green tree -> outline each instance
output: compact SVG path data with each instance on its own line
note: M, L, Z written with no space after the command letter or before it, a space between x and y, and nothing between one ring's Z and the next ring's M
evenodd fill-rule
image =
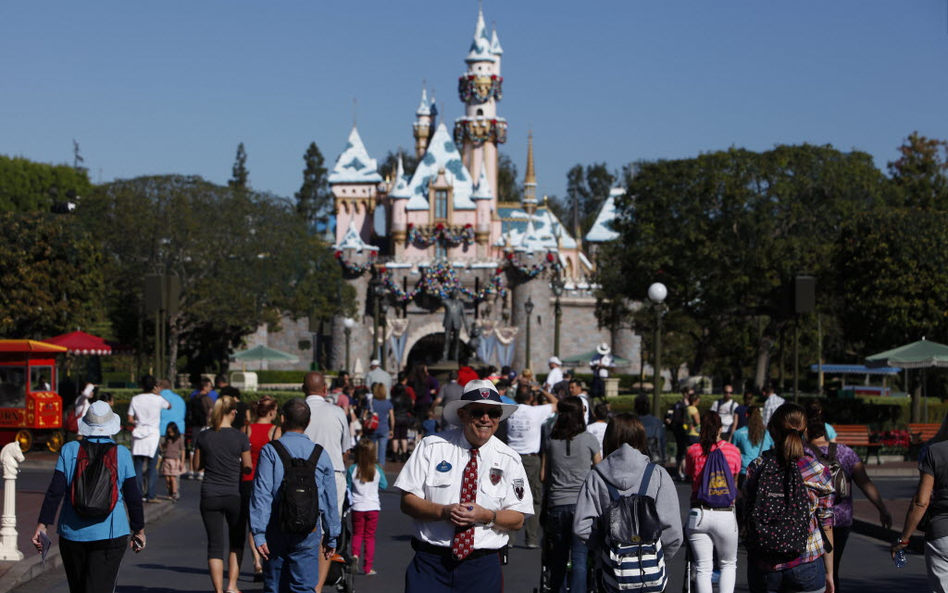
M329 217L332 212L332 198L327 181L327 169L324 165L324 159L315 142L311 142L304 155L305 167L303 173L303 181L299 191L295 195L297 212L308 225L313 228L327 224Z
M606 163L598 163L584 167L580 164L575 165L567 172L567 193L565 202L562 206L567 216L563 221L574 234L577 225L583 235L590 229L603 203L609 195L610 190L615 184L616 178L608 169Z
M89 234L76 227L72 217L40 213L1 213L0 224L5 231L0 238L0 335L10 338L44 339L80 327L88 327L100 318L103 281L100 252Z
M761 153L738 149L705 154L695 158L639 164L635 176L626 178L628 192L617 200L618 217L613 225L620 234L620 249L605 252L599 267L612 269L615 281L601 283L605 299L629 297L644 299L649 283L660 280L669 287L668 309L684 314L679 328L669 324L669 330L685 332L692 340L690 371L699 374L710 358L734 348L720 340L735 322L757 326L756 343L747 345L756 354L755 381L759 386L769 375L770 358L789 321L780 308L780 290L794 275L805 271L816 275L820 286L832 286L836 277L832 260L841 222L880 203L887 179L874 166L870 156L860 152L842 153L829 146L783 146ZM835 312L835 300L823 290L818 301L821 312Z
M68 165L55 165L34 162L21 157L9 157L0 155L0 212L34 212L39 211L48 212L54 201L66 199L72 192L79 196L86 196L93 187L84 168L77 169Z
M199 358L208 344L233 349L262 322L278 327L281 316L301 317L316 312L330 315L355 306L352 289L342 283L341 272L327 245L311 235L289 200L251 191L233 191L198 178L172 175L121 180L101 186L81 211L83 221L102 241L108 264L107 275L114 282L108 296L110 316L118 334L129 343L143 343L143 336L137 331L145 273L173 273L180 278L182 290L177 312L168 319L169 355L168 377L176 376L179 348L188 356Z
M397 169L398 156L401 155L403 162L404 172L409 178L413 175L419 161L413 154L409 154L400 149L395 152L389 151L379 167L379 172L383 179L388 179L394 176Z
M842 319L846 335L860 346L860 350L867 355L886 350L927 337L942 341L948 332L948 212L935 212L918 209L883 209L860 214L845 222L840 235L835 263L839 270L838 292L842 297ZM913 399L913 421L918 421L918 398Z
M499 152L498 157L497 184L497 200L501 202L520 202L522 199L522 190L518 176L518 171L516 165L508 155ZM476 182L479 173L471 172Z
M234 164L232 168L232 174L231 178L228 182L228 186L232 188L245 190L249 188L249 172L246 165L247 157L244 145L241 141L237 148Z
M888 164L895 192L895 205L927 209L948 209L948 141L931 139L919 135L916 130L899 146L900 158Z

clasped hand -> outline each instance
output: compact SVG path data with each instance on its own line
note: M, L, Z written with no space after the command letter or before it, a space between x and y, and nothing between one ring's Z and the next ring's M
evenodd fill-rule
M443 518L458 527L467 528L479 522L484 522L485 516L489 516L491 512L472 502L467 503L458 503L450 505L445 505L442 514Z

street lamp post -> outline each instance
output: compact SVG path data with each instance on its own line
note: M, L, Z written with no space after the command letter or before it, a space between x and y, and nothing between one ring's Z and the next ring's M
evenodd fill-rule
M369 284L373 294L373 322L374 326L373 345L371 358L378 358L381 363L381 368L385 371L384 343L380 340L381 316L384 306L382 302L385 292L385 290L380 278L376 275Z
M531 368L531 317L534 309L534 305L532 301L532 297L528 297L527 301L524 304L524 308L526 315L526 340L525 363L524 368Z
M552 291L555 297L555 307L554 311L555 315L554 338L554 355L559 357L560 353L560 332L562 312L560 299L564 289L565 283L560 272L557 270L557 274L551 284Z
M345 340L345 369L348 373L350 370L350 340L352 328L356 322L352 319L347 317L343 320Z
M663 302L667 295L667 289L664 284L658 282L651 284L648 290L648 297L654 304L656 316L654 345L653 384L653 399L652 412L655 417L660 417L661 393L661 342L662 330L661 330L663 307Z

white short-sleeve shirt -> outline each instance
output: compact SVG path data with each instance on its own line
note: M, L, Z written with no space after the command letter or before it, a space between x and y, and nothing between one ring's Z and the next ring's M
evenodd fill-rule
M470 458L471 446L459 427L438 434L427 436L417 446L396 480L395 488L441 505L459 503L464 470ZM527 515L533 515L533 502L529 486L519 455L494 436L478 451L478 488L476 499L478 505L491 510L514 510ZM413 523L415 534L420 540L436 546L451 547L455 532L454 525L447 521L422 521L415 519ZM499 549L508 544L508 532L478 524L475 528L474 549Z
M518 409L507 419L507 445L518 454L531 454L540 452L541 443L542 425L553 413L553 408L551 404L532 406L525 404L519 404Z

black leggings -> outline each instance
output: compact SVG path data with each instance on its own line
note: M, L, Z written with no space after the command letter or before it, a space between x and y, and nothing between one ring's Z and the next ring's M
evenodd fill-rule
M207 536L207 558L224 560L224 530L226 524L229 550L237 554L239 562L243 552L245 533L245 526L241 521L241 496L216 496L216 497L201 498L200 509Z
M59 538L59 548L69 587L70 593L112 593L115 588L120 564L128 545L129 535L112 539L83 542L75 542L62 537Z

